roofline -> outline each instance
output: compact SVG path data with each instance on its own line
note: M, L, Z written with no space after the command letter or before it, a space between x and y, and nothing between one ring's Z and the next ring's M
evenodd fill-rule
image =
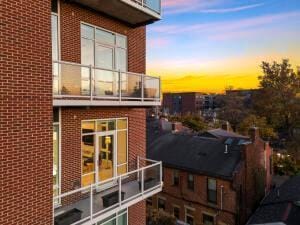
M205 171L194 170L186 167L183 167L172 164L167 163L163 162L162 161L163 167L171 168L175 169L182 170L194 173L199 175L203 175L207 176L221 179L229 181L233 181L234 180L234 176L233 174L230 176L226 176L218 174L212 173Z

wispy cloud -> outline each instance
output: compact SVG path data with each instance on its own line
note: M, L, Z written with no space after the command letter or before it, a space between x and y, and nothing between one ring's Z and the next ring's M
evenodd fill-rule
M166 0L162 2L162 5L165 9L165 13L168 14L176 14L188 12L191 13L191 12L196 13L224 13L237 12L245 10L247 10L259 7L264 5L265 3L250 4L246 5L232 7L226 8L221 8L224 4L229 5L225 3L227 2L228 4L228 0L212 0L208 1L194 0Z
M264 26L262 25L274 24L280 21L296 19L299 20L300 18L300 11L295 11L291 12L275 14L272 14L250 18L238 20L233 20L222 22L215 22L203 23L193 24L182 26L181 24L177 25L168 25L164 26L164 25L152 27L151 31L157 32L163 34L169 34L192 33L199 33L203 34L203 33L207 34L225 32L225 33L235 31Z
M260 7L266 4L264 3L260 3L258 4L246 5L237 7L227 8L213 9L209 9L199 10L199 12L204 13L224 13L237 12L246 10L255 8Z
M171 42L171 40L167 38L164 38L159 37L155 38L150 38L147 42L147 46L151 47L152 48L159 48L168 46Z

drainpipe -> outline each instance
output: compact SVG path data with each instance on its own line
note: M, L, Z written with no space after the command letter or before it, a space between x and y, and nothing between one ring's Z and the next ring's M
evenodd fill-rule
M221 212L223 209L223 190L224 186L222 184L221 186Z

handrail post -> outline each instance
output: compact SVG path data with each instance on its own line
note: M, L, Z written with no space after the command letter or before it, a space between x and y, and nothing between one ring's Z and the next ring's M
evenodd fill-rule
M92 222L93 216L93 188L91 183L90 188L90 219Z
M141 173L141 190L143 196L144 194L144 168L142 168Z
M118 179L119 187L119 205L121 208L122 200L122 189L121 191L122 187L121 182L121 177L120 175Z
M141 91L142 103L144 100L144 82L145 76L143 75L141 75Z
M119 102L121 102L122 98L122 89L121 84L122 86L121 75L121 70L119 70L118 73L118 77L119 77L118 81L119 85Z
M140 176L139 172L140 164L140 158L141 157L137 156L137 167L138 175L137 173L138 181L140 181Z
M94 85L93 84L94 82L92 70L92 65L90 65L89 70L90 85L90 99L92 102L93 98L93 89Z
M160 162L160 183L162 184L163 171L162 166L162 162Z

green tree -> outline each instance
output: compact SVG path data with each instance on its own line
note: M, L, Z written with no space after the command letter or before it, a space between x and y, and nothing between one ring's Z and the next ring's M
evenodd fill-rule
M208 125L207 124L204 120L204 119L198 116L186 116L182 118L182 124L196 132L199 132L207 130Z
M285 133L289 137L293 137L293 129L296 121L299 117L299 100L297 97L297 93L299 93L300 87L300 72L294 72L288 59L284 59L281 63L273 62L272 64L267 62L263 62L261 66L263 71L263 75L259 77L261 90L254 95L254 108L259 115L266 118L268 123L273 125L277 129Z
M263 139L267 140L276 138L277 136L276 132L274 131L273 127L268 124L266 119L265 117L261 117L251 114L250 113L238 126L238 132L244 135L247 135L250 128L255 126L259 128L260 135Z

